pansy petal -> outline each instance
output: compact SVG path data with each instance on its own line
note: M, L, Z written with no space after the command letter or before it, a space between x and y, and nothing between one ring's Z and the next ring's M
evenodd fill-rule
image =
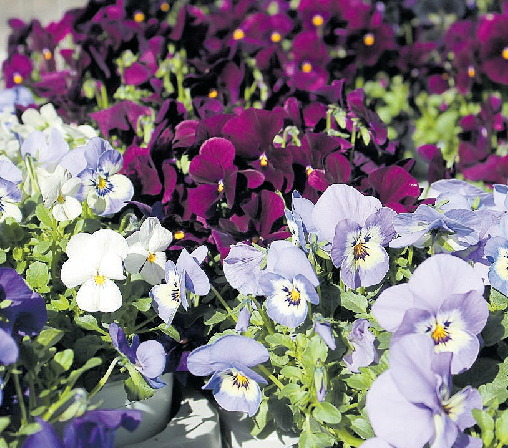
M171 324L181 302L180 297L180 290L179 285L175 288L173 284L160 284L153 287L150 292L150 296L152 299L152 305L159 316L166 324Z
M383 329L390 332L395 332L402 322L405 312L409 309L414 307L414 299L407 284L402 284L393 286L383 291L372 306L371 312Z
M149 378L155 378L160 375L161 375L165 368L166 362L166 355L164 347L161 343L155 340L149 340L141 343L136 351L136 354L140 373Z
M209 279L205 273L190 254L183 248L182 251L177 261L176 267L179 272L185 272L185 286L188 290L197 295L204 295L208 294L210 287Z
M209 375L215 371L215 370L211 363L211 359L212 349L213 345L209 344L198 348L194 350L188 355L187 360L187 366L190 373L197 376L205 376Z
M229 363L233 360L248 367L254 366L268 360L269 356L267 349L260 343L250 338L238 335L227 335L218 339L212 346L210 358L213 363Z

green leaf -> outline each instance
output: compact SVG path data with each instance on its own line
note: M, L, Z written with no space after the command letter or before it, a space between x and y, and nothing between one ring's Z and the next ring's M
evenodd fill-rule
M366 146L368 146L370 142L371 138L371 136L368 129L363 127L360 128L360 133L363 140Z
M54 372L58 375L69 370L73 362L74 358L74 353L72 349L67 349L56 353L53 359L50 364Z
M205 325L214 325L224 321L228 316L227 314L220 311L215 311L212 316L205 321Z
M504 310L508 308L508 297L498 291L492 287L491 288L490 293L490 297L489 302L490 300L491 308L494 310Z
M351 425L351 429L362 438L367 439L374 437L373 431L369 423L367 418L363 417L359 417L352 420Z
M303 373L301 369L297 367L293 366L286 366L281 369L281 374L287 378L291 379L292 380L296 379L301 381L303 377Z
M495 428L496 436L499 441L499 445L505 446L508 445L508 411L504 410L501 414L496 420L495 424Z
M53 224L53 218L49 210L45 208L43 204L39 204L36 208L35 213L40 222L46 226L47 227L52 228Z
M6 429L10 422L10 417L6 416L4 417L0 417L0 434L4 431L5 427Z
M76 340L74 344L74 352L76 360L80 362L85 362L96 354L99 349L104 348L109 348L110 346L105 343L98 335L93 334L89 334L85 336Z
M295 383L289 383L282 388L279 392L279 397L286 397L294 404L301 402L307 395L307 391L306 391L299 385Z
M143 400L149 398L154 395L154 390L148 385L143 377L139 371L131 364L127 364L126 366L130 376L124 383L127 394L128 400L132 401Z
M308 342L305 349L303 353L302 360L303 365L308 369L314 368L315 366L324 362L327 356L328 352L328 348L319 335L314 335Z
M17 435L22 435L27 436L35 433L39 431L40 431L41 427L38 423L28 423L20 428L20 429L17 433Z
M0 250L0 265L4 264L6 261L6 253L2 250Z
M340 422L341 418L341 414L337 408L330 403L326 402L321 402L316 405L313 411L313 417L318 421L327 423L332 424L336 424Z
M133 306L137 308L139 311L146 312L150 309L152 301L153 300L149 297L145 298L141 298L132 302Z
M473 409L472 414L481 430L481 436L484 446L489 446L494 438L494 418L485 411L478 409Z
M99 327L97 321L97 319L93 316L89 314L85 314L85 315L75 317L75 323L80 327L88 330L97 331L103 334L107 333Z
M267 335L265 339L269 344L275 347L280 346L281 346L285 347L289 349L293 349L294 347L294 343L290 336L289 335L285 335L278 333L276 333L271 335Z
M487 323L482 332L483 341L486 346L491 346L497 343L508 336L508 314L501 311L498 311L490 313Z
M26 272L26 280L29 286L34 289L43 287L48 285L49 281L49 273L48 266L40 261L36 261L31 264Z
M367 369L362 369L360 374L354 374L350 377L345 380L348 386L352 388L360 391L369 389L374 379Z
M365 313L367 309L368 303L367 299L363 296L355 293L351 291L347 291L340 294L341 306L355 313Z
M258 411L254 418L254 422L255 424L250 434L255 437L255 436L259 435L266 425L268 420L268 400L264 399L261 403L259 407Z
M301 434L298 446L300 448L328 448L333 445L335 441L333 437L328 434L324 433L314 433L307 429L305 429Z
M41 331L41 333L37 337L34 346L40 346L44 348L48 348L53 346L61 340L64 335L64 331L52 328L48 328Z
M171 325L168 325L164 323L159 325L158 329L165 334L169 336L173 339L178 342L182 339L181 338L180 335L177 329Z

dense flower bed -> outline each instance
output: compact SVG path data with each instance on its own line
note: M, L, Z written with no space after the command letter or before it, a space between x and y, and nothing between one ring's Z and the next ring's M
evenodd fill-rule
M135 430L141 417L137 411L95 410L90 401L113 373L122 376L129 399L143 400L165 385L160 375L168 371L210 393L222 408L253 416L253 437L269 429L299 434L299 448L342 446L406 447L497 447L508 443L507 411L508 207L505 94L508 41L503 28L508 16L506 2L360 1L270 0L145 2L91 0L86 7L68 11L60 21L46 25L14 19L3 74L7 89L0 93L0 304L1 444L10 447L111 447L118 427Z

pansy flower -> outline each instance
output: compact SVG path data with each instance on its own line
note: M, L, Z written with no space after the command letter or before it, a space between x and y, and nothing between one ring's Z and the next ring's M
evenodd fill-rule
M129 246L124 263L126 271L132 274L141 274L144 280L153 285L158 284L164 277L164 270L166 259L165 251L173 239L172 233L161 225L159 219L155 217L148 217L142 224L140 229L129 236L126 240Z
M121 354L125 356L128 360L141 374L152 388L161 388L166 384L159 377L164 371L166 364L166 355L164 347L161 343L155 340L148 340L140 343L139 337L137 334L133 336L132 344L128 343L125 333L121 327L113 321L109 326L109 334L113 345Z
M189 206L191 211L202 217L206 217L211 207L218 201L225 197L228 208L232 208L235 197L236 178L238 169L233 163L235 156L235 149L232 143L224 138L214 137L205 141L201 147L198 155L193 158L189 167L189 176L199 185L194 189L189 189Z
M391 340L393 344L415 333L423 334L434 343L436 352L450 352L454 354L451 367L454 374L470 368L477 356L480 344L477 336L485 326L489 313L488 306L483 296L484 288L483 280L471 265L459 258L448 254L438 254L429 258L419 265L407 283L393 286L383 291L372 307L372 314L384 329L394 333Z
M81 187L82 181L78 178L74 177L59 164L53 173L39 173L39 184L45 207L51 209L53 217L58 221L74 220L82 213L82 204L75 198Z
M464 438L471 444L466 443L462 446L481 447L481 441L463 434L465 429L473 426L476 422L471 411L475 409L482 409L482 398L478 391L468 386L452 395L451 365L455 356L450 353L435 353L432 342L421 335L413 335L391 346L389 358L389 369L383 373L375 380L366 396L366 407L370 422L376 436L395 448L420 448L428 443L433 447L449 448L459 446L458 442Z
M329 187L317 202L312 213L312 220L317 228L319 239L331 243L323 248L330 251L334 265L341 268L341 280L350 288L375 285L381 281L388 270L388 255L384 248L395 235L392 223L392 219L395 214L393 210L382 206L378 199L364 195L351 186L341 184L337 184Z
M28 436L23 444L23 448L39 448L43 447L62 448L93 448L97 447L106 448L113 448L116 431L121 427L126 429L131 432L135 430L140 424L142 415L141 411L128 409L114 410L99 410L95 409L87 412L66 425L64 430L63 441L51 424L39 417L36 417L36 422L41 426L40 430Z
M229 285L236 289L243 295L257 295L261 294L261 290L259 286L259 280L262 274L261 265L265 256L264 252L252 246L242 243L238 243L231 246L228 254L223 261L223 271Z
M480 45L480 58L482 71L493 81L502 84L508 84L508 77L507 73L508 65L508 37L506 33L506 29L508 25L508 16L501 14L488 14L483 16L478 26L477 34Z
M504 215L499 224L499 228L501 235L490 238L486 243L484 250L486 256L490 263L492 263L489 269L488 277L491 285L499 291L508 296L508 216Z
M260 279L259 284L264 294L267 298L266 309L269 317L276 322L291 328L298 327L306 320L308 307L307 302L318 305L319 297L315 288L319 285L319 281L305 253L288 241L274 241L268 251L266 272Z
M210 287L209 279L200 266L206 256L208 251L205 246L200 246L190 254L183 248L181 252L176 264L172 261L168 260L165 265L165 279L166 283L155 285L150 292L150 296L152 299L152 304L161 319L167 324L171 323L181 303L186 311L188 307L186 295L186 289L192 293L198 295L204 295L208 294Z
M347 335L347 338L352 347L352 351L344 357L344 361L348 369L352 372L359 373L359 368L368 366L374 362L377 362L379 357L375 345L375 336L369 331L370 323L365 319L357 319L353 324L351 329Z
M77 175L82 180L83 184L78 195L78 199L82 200L86 199L88 204L94 212L101 216L114 214L124 207L127 201L131 200L134 193L133 186L130 180L125 176L117 173L122 167L122 156L119 151L113 149L108 142L98 137L89 140L84 151L84 155L87 162L87 167Z
M261 402L262 394L258 383L267 384L266 380L250 368L268 360L269 356L268 350L260 343L247 337L239 335L226 335L207 345L198 348L189 354L187 361L187 367L192 374L198 376L213 376L202 389L211 389L219 405L226 410L244 412L251 416L255 415Z
M101 229L92 234L80 233L72 236L66 247L66 253L69 258L62 266L61 275L61 280L69 289L81 285L76 296L76 300L78 307L85 311L94 312L98 311L107 312L114 312L122 306L122 296L120 290L113 280L124 280L123 262L127 255L128 245L124 237L111 229Z
M0 222L5 220L8 217L12 217L15 221L20 222L22 217L22 213L17 203L21 202L22 197L22 193L18 186L18 185L22 180L22 175L20 170L12 162L3 156L4 157L0 161Z

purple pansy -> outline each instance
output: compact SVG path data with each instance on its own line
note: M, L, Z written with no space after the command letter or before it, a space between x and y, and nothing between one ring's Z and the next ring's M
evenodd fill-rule
M78 194L78 199L82 200L86 199L88 204L94 212L101 216L114 214L123 208L132 198L134 191L131 181L125 176L117 173L122 167L123 158L120 152L113 149L108 142L98 137L94 137L88 141L83 151L83 155L86 161L86 168L77 175L84 182Z
M37 293L32 291L22 278L13 268L3 267L0 270L0 301L7 300L10 302L8 306L4 307L0 310L0 328L4 330L15 337L34 336L38 335L47 322L48 316L44 299Z
M266 348L260 343L247 337L238 335L226 335L207 345L196 349L187 357L187 367L192 374L198 376L213 376L202 389L211 389L219 405L229 411L236 411L245 412L250 416L255 415L261 402L261 393L258 383L267 384L266 380L250 368L269 360L269 354Z
M259 284L265 296L267 296L266 307L269 317L278 323L293 328L302 324L307 316L308 303L319 304L319 297L315 289L319 285L319 281L305 253L288 241L274 241L268 250L266 272L260 279Z
M228 208L232 208L235 197L236 178L238 169L233 163L235 156L235 149L233 145L230 141L223 138L214 137L205 141L200 149L199 155L195 156L192 160L189 167L189 176L199 185L193 189L189 189L189 207L192 212L201 217L207 217L210 208L220 199L225 198Z
M109 332L113 346L122 354L126 356L129 361L143 376L151 387L156 388L164 387L165 383L158 377L163 373L166 363L166 354L163 346L160 342L153 340L144 341L140 343L138 335L134 335L131 346L128 342L125 334L122 328L113 321L109 326Z
M499 14L488 14L483 16L478 26L478 39L480 43L480 55L482 71L493 81L503 84L508 84L508 37L505 30L508 26L508 16Z
M345 356L344 357L344 361L348 369L352 372L359 373L359 368L368 366L373 363L378 361L379 357L374 343L375 341L375 336L369 331L370 323L365 319L357 319L353 324L351 329L347 336L347 338L353 348L352 352Z
M436 352L453 352L452 373L458 373L471 367L477 356L480 344L477 336L485 326L489 313L488 306L483 296L484 286L482 278L468 263L457 257L445 254L440 254L431 257L418 266L407 283L393 286L383 291L372 307L372 314L384 329L393 333L392 340L393 344L415 333L423 334L433 342Z
M413 335L394 344L390 350L389 364L390 368L376 379L367 393L366 407L370 422L376 436L395 448L420 448L427 443L434 447L450 448L464 437L463 430L476 424L471 411L482 408L482 399L478 391L468 386L452 396L452 386L450 370L453 357L451 353L435 353L432 341L421 335ZM384 444L377 444L380 448Z
M83 416L76 418L66 426L62 441L51 424L36 416L36 422L42 427L39 431L27 437L22 448L39 448L43 447L60 448L113 448L116 430L121 427L126 429L132 432L138 427L141 421L141 411L135 410L94 410L86 412Z
M180 304L187 310L188 304L186 296L186 288L192 293L198 295L204 295L208 294L210 287L209 279L200 266L206 256L208 251L205 246L200 246L190 254L183 248L181 252L176 264L169 260L165 263L165 279L166 283L154 286L149 293L152 300L152 304L161 319L167 324L171 323Z

